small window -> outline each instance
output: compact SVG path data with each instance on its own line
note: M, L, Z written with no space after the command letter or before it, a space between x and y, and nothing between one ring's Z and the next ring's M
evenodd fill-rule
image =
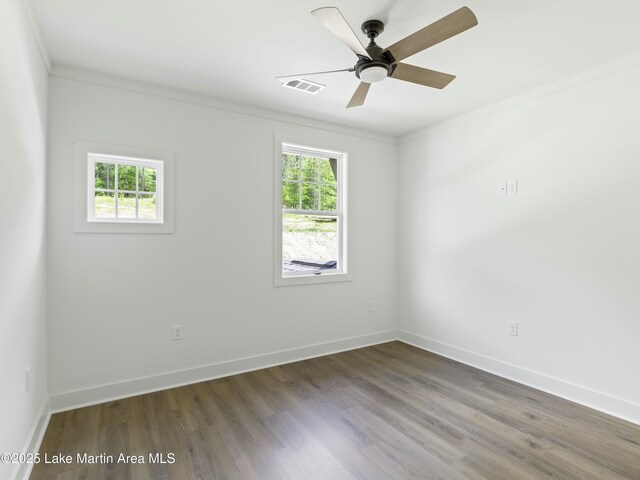
M347 273L346 252L346 154L285 143L282 143L279 181L281 215L278 216L281 244L281 249L279 273L281 279L343 275Z
M163 223L163 161L156 160L92 153L88 153L88 183L87 222L138 223Z

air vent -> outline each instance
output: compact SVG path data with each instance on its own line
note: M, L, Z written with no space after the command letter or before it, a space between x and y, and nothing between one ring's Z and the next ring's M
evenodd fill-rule
M311 94L316 94L326 87L324 85L315 83L305 79L292 79L282 84L283 86Z

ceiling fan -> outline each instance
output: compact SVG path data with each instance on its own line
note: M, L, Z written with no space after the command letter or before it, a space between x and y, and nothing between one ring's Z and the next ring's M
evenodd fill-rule
M385 49L376 44L375 39L384 31L384 22L374 19L365 21L360 28L370 41L367 47L363 46L337 7L324 7L316 9L311 12L323 25L357 55L358 60L354 67L338 70L282 76L275 78L288 78L340 72L354 72L361 82L348 104L347 108L363 105L371 84L379 82L388 77L430 87L441 89L448 85L456 76L423 68L400 62L406 58L458 34L478 24L477 19L472 11L467 7L463 7L393 44Z

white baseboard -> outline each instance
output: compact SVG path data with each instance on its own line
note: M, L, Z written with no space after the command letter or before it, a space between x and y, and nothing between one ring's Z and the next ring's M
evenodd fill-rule
M54 394L50 396L52 413L64 411L105 402L209 380L255 370L345 351L395 340L398 338L396 329L300 347L212 364L140 378L132 379L110 384L96 386L85 389Z
M22 453L37 453L39 450L51 417L50 400L47 398L43 403L41 410L31 430ZM15 470L13 478L16 480L28 480L34 465L27 463L21 463Z
M554 395L636 424L640 425L640 408L639 404L541 373L406 331L389 330L381 332L305 346L248 357L140 378L50 395L50 411L54 413L190 384L303 360L391 341L398 340L417 347ZM38 447L47 425L50 414L48 408L39 421L32 436L33 448Z
M416 334L402 330L398 332L398 340L422 349L480 369L499 376L568 400L633 423L640 425L640 404L616 397L579 385L486 356Z

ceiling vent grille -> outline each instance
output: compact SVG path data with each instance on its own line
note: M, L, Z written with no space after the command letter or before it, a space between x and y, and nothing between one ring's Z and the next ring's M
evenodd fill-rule
M310 94L316 94L326 87L324 85L320 84L304 79L299 78L287 81L281 85L285 87L290 88Z

